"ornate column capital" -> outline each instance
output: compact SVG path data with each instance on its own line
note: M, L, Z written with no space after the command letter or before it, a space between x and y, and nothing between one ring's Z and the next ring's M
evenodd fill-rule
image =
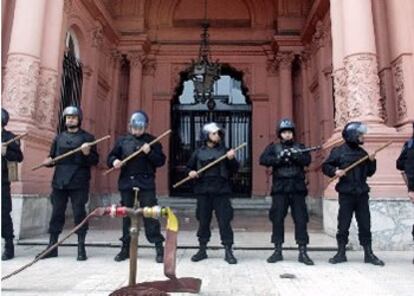
M276 61L280 69L284 70L291 69L291 65L293 60L294 60L295 54L292 52L278 52L276 56Z
M299 60L305 69L308 68L312 57L311 49L308 47L307 47L300 53L299 58Z
M123 57L121 52L115 48L115 49L110 50L110 62L113 67L121 66L120 65Z
M143 52L141 51L128 51L126 55L128 59L130 62L130 66L135 68L136 67L142 67L143 63L145 57Z
M156 69L156 61L155 57L146 57L142 60L143 68L143 75L145 75L154 76Z

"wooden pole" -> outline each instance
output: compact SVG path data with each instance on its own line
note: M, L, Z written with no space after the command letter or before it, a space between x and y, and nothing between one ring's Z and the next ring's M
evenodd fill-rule
M142 146L141 148L127 157L121 161L121 166L122 166L131 159L143 152ZM170 129L165 132L149 143L148 142L149 146L153 146L152 145L158 142L164 137L172 132L172 130ZM102 174L105 175L106 175L117 169L114 167L112 168L107 170Z
M212 162L208 164L202 168L197 171L197 174L199 174L205 171L213 166L218 163L225 159L227 156L225 153L224 155ZM188 181L192 179L192 178L188 176L188 177L185 178L173 185L173 188L176 188L180 186ZM234 148L234 151L236 151L246 146L247 144L248 143L244 143L238 146L239 147Z
M5 147L14 142L19 140L28 134L26 131L25 133L24 133L13 138L3 143L2 144L3 147Z
M50 163L54 163L65 158L78 152L82 150L81 146L79 147L74 149L56 157L51 160ZM110 138L110 134L106 136L101 138L95 141L83 144L87 144L89 147L97 144L102 141L106 140ZM47 165L42 163L32 168L32 171L36 170L42 167L46 166Z
M362 163L368 159L369 159L369 155L367 155L358 160L353 163L346 168L344 170L345 174L355 167ZM381 151L387 147L392 144L393 141L392 141L387 142L387 143L375 150L374 154L376 154ZM332 183L334 181L338 178L340 177L336 176L333 176L328 182L328 184Z

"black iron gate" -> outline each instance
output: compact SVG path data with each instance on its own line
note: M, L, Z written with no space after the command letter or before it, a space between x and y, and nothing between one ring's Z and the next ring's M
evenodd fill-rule
M82 93L82 85L83 79L82 64L77 59L75 55L74 45L73 41L71 37L69 37L69 43L63 59L63 68L61 80L60 98L60 102L58 114L59 119L57 128L58 132L62 131L64 128L64 123L61 119L61 115L65 107L72 105L73 106L80 106L80 102Z
M205 104L182 105L178 103L172 106L172 128L174 132L171 143L170 172L170 194L173 196L192 196L191 182L188 182L181 186L175 189L171 186L186 176L186 164L192 153L199 144L199 140L200 130L205 123L213 121L219 124L225 130L225 143L227 147L235 147L245 142L248 144L246 148L242 149L237 152L237 158L240 163L240 168L237 174L233 175L232 182L234 197L251 197L252 179L251 170L251 105L246 104L242 105L237 105L227 104L228 97L214 97L216 105L214 110L210 111Z

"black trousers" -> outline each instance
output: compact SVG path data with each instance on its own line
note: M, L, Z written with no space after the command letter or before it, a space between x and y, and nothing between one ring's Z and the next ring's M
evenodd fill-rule
M13 226L12 217L11 219L12 203L10 189L10 184L2 184L2 195L1 197L2 201L1 216L2 222L1 220L2 225L1 226L2 238L7 239L13 239L14 237Z
M272 232L271 242L275 244L280 244L284 242L284 221L290 206L291 212L295 227L295 239L298 245L305 245L309 243L309 238L307 230L307 225L309 218L305 200L305 194L301 193L286 193L284 194L276 194L272 196L272 205L269 212L269 218L272 222L273 227Z
M358 235L360 244L363 246L370 244L372 240L370 219L369 198L368 192L360 195L355 195L341 194L340 192L339 197L338 227L336 236L338 244L347 244L348 242L350 224L351 224L353 214L355 211L355 215L358 227Z
M84 189L79 189L67 190L53 189L51 194L52 212L52 216L49 225L49 234L59 234L62 232L65 222L65 213L69 197L71 201L75 225L77 225L83 221L87 215L86 210L86 204L89 198L89 188ZM85 235L88 229L88 222L75 233Z
M200 244L206 244L210 241L211 233L210 227L213 211L214 211L217 219L222 245L232 245L234 241L234 236L231 224L234 215L234 211L230 199L229 195L203 194L197 196L196 218L199 222L199 225L197 235Z
M143 218L146 238L149 242L154 244L161 243L165 240L161 232L161 228L159 220L151 218ZM150 207L154 206L158 204L154 190L141 190L138 194L139 207ZM135 192L131 189L132 190L120 191L121 195L121 205L128 207L133 207L135 200ZM121 240L125 243L130 243L130 237L129 230L131 226L131 219L128 217L123 218L122 236Z

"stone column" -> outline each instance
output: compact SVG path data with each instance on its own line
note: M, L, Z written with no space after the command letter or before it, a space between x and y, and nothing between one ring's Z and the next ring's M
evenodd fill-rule
M332 100L331 87L328 80L330 75L326 73L328 68L330 71L330 64L328 58L330 54L329 53L326 45L328 36L326 32L327 30L322 22L318 21L316 25L316 31L313 36L312 42L313 52L315 53L318 71L318 87L320 96L319 107L321 111L319 123L321 128L321 140L324 141L330 137L332 133L332 114L333 107Z
M273 55L267 60L267 80L269 99L269 107L268 114L269 112L270 134L269 141L273 141L276 137L276 122L280 119L279 112L280 112L279 107L279 103L280 99L279 94L279 77L278 64Z
M390 45L388 28L387 23L387 14L385 4L388 0L375 0L377 1L372 1L375 33L376 37L376 46L378 54L378 65L380 84L380 116L388 126L394 126L396 122L396 107L394 101L394 93L393 80L390 62Z
M330 3L331 27L332 51L332 62L333 70L332 68L334 83L334 93L335 115L335 127L337 132L340 131L347 121L348 115L346 96L346 79L343 59L344 59L343 36L342 5L342 0L331 0Z
M348 0L342 2L342 8L344 51L344 62L346 74L347 92L347 102L349 114L349 119L356 120L360 120L372 123L379 123L383 122L379 115L379 101L380 97L379 92L379 82L375 41L371 0Z
M117 119L118 111L117 113L120 97L120 91L119 87L120 83L121 69L122 55L118 50L114 49L111 53L111 62L112 78L113 86L112 84L111 104L111 108L112 112L110 113L115 116L111 116L110 121L111 119L110 125L111 135L115 140L117 126L117 122L118 118Z
M308 88L309 82L308 77L308 73L309 64L311 56L309 51L303 51L300 56L301 67L300 68L302 80L301 78L302 85L301 86L301 90L303 102L304 129L304 141L306 145L311 145L310 134L310 115L312 112L309 107L309 102L310 98Z
M141 108L146 111L149 117L153 120L157 114L153 112L153 97L154 77L156 70L156 63L155 56L149 55L143 60L142 65L143 66L142 71L142 91L141 104ZM153 131L153 130L150 125L150 130ZM160 130L156 132L161 132Z
M409 234L412 226L412 214L409 210L408 201L406 197L407 192L402 180L401 175L395 168L395 162L402 145L401 137L395 130L384 125L383 120L380 116L380 93L377 60L376 42L375 37L372 4L372 0L348 0L340 1L342 5L344 62L346 77L346 92L349 120L359 120L368 124L368 132L365 138L364 149L370 154L389 140L393 140L393 144L376 155L377 167L376 174L367 180L370 186L370 199L371 221L373 237L373 245L375 249L394 250L407 248L413 242ZM334 236L336 232L337 214L338 209L337 194L333 189L334 183L326 188L323 206L324 228L327 233ZM358 241L356 224L352 223L350 234L351 245L357 245Z
M54 1L49 1L46 11L46 16L47 22L44 26L44 30L43 45L41 55L41 63L38 94L39 92L36 111L36 120L40 125L43 128L49 131L53 134L56 128L57 120L57 114L56 110L57 102L60 96L58 85L59 85L58 76L60 66L61 43L63 15L63 0L56 0Z
M291 52L279 52L277 55L277 60L279 64L280 85L279 102L280 113L281 118L288 118L292 119L293 113L293 106L292 75L292 62L294 58L294 54Z
M20 0L16 0L14 16L4 82L3 97L3 105L9 112L11 116L10 125L19 123L21 129L27 129L27 123L33 126L35 117L36 109L37 92L39 76L41 48L42 44L43 28L46 0L36 0L30 1Z
M130 62L130 77L129 84L128 113L128 117L134 112L142 108L141 86L142 84L142 69L143 53L140 51L132 51L127 54L127 56Z
M414 121L414 104L411 103L414 97L414 83L412 83L414 76L414 65L413 50L414 34L412 29L414 25L411 13L414 9L414 2L403 0L401 1L391 0L385 2L385 10L388 22L389 39L388 43L390 47L391 65L393 80L397 122L398 126L406 125L408 132L410 132L411 128L410 122Z

